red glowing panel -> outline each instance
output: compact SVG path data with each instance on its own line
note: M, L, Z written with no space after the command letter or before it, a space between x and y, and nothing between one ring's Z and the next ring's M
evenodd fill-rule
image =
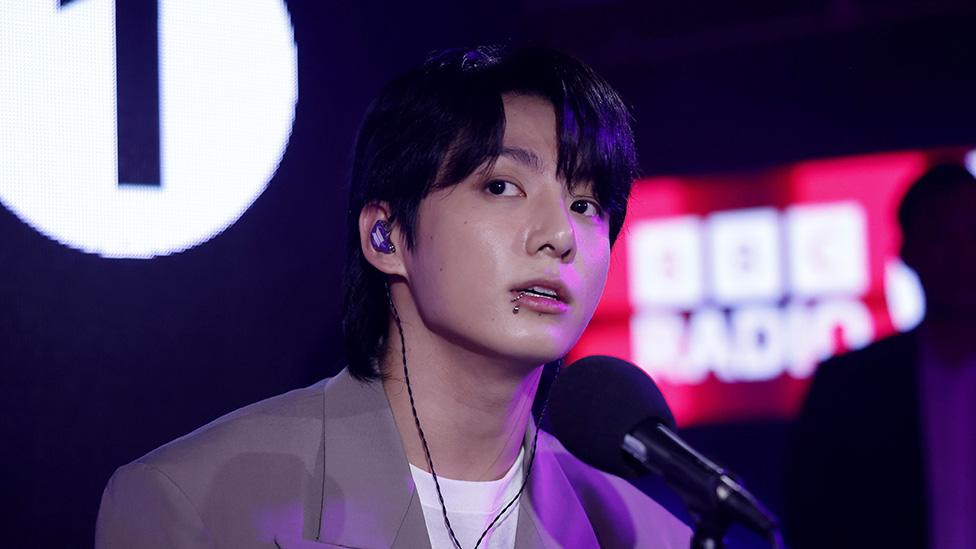
M590 325L569 358L606 353L628 359L647 371L663 391L680 425L751 419L791 417L801 405L805 390L817 363L834 354L861 347L901 329L908 329L920 320L922 299L911 272L897 258L900 237L895 220L896 207L907 186L931 164L932 153L906 152L800 163L754 173L717 176L643 179L635 185L628 216L613 253L607 287Z

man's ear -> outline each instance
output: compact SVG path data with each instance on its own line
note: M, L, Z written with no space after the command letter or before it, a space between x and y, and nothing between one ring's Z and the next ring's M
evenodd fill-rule
M406 277L403 259L403 243L402 234L397 224L390 222L390 208L386 202L372 202L365 205L360 212L358 224L361 250L367 261L378 270L386 274ZM387 234L392 247L387 247L374 245L374 237L382 240Z

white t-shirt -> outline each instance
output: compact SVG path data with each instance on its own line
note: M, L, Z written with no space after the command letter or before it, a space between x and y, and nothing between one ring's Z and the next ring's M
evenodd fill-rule
M497 514L517 493L523 480L522 465L524 453L523 447L511 468L501 479L493 481L465 481L449 479L437 476L453 530L463 549L472 549L484 530ZM432 475L411 464L410 469L422 507L432 549L454 549L453 544L448 533ZM519 502L515 502L505 513L482 540L478 548L503 549L514 549L517 525Z

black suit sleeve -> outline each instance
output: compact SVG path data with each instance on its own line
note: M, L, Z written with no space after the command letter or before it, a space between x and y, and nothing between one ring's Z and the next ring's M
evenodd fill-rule
M842 461L846 453L844 446L844 429L845 387L847 383L839 369L844 365L828 361L818 369L802 410L794 425L787 463L785 509L784 515L787 538L794 549L838 547L843 545L844 532L851 528L853 517L845 516L841 506L837 504L846 489Z

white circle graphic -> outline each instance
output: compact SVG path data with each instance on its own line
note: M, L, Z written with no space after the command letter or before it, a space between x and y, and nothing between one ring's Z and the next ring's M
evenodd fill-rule
M276 171L291 134L297 98L297 52L289 14L282 0L252 0L245 3L229 0L158 0L160 185L119 185L118 162L115 2L111 0L75 0L62 7L57 0L0 2L0 202L27 224L65 246L106 257L148 258L180 252L210 239L238 220L265 188Z

